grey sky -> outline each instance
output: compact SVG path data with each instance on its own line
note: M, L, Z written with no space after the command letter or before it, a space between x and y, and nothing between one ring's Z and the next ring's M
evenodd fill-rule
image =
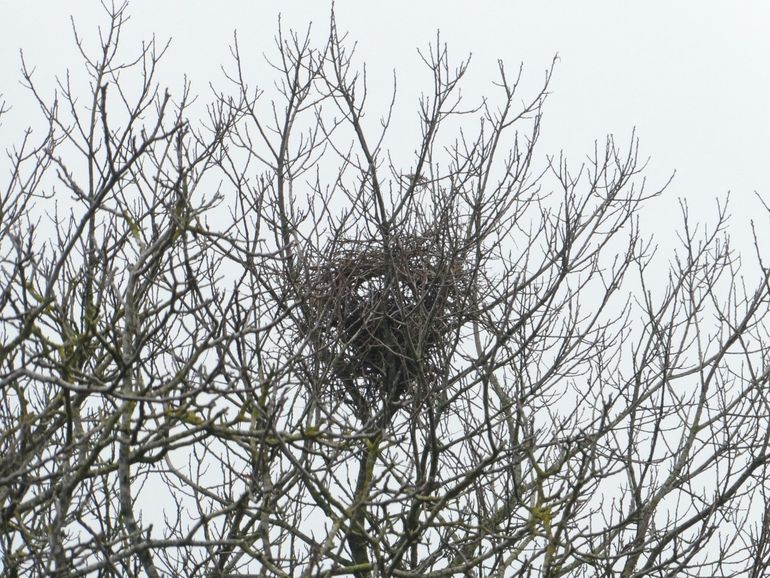
M455 63L472 53L471 68L462 92L475 105L484 94L494 99L497 59L502 59L513 73L524 62L523 98L533 93L556 54L560 56L550 88L537 161L541 168L546 156L563 150L576 165L612 132L622 146L636 129L642 156L652 158L646 174L650 191L661 187L674 171L678 172L663 198L654 200L644 213L643 234L653 234L662 245L673 243L679 223L678 197L687 198L696 219L714 217L716 200L732 190L731 223L739 248L750 249L749 220L756 215L765 244L770 238L768 218L756 196L757 192L770 204L770 0L681 1L561 0L556 1L426 0L336 0L337 25L358 45L358 62L366 62L370 83L370 114L377 118L390 100L393 70L398 76L398 91L393 128L410 152L417 144L416 104L420 91L431 89L431 77L416 52L435 40L438 29ZM145 39L173 40L158 79L177 92L185 74L204 101L210 96L208 84L225 85L221 67L230 65L230 46L236 28L246 62L254 67L250 77L258 84L266 69L261 53L273 54L279 11L283 14L285 28L305 29L311 21L320 43L327 33L331 4L328 0L131 0L122 46L129 57ZM87 45L93 49L96 27L107 20L97 0L0 0L0 93L13 110L0 127L0 151L19 142L27 125L39 125L41 115L20 82L20 48L28 64L35 67L39 85L53 91L53 78L72 67L76 83L80 64L69 19L71 14ZM268 99L273 94L269 82L264 88ZM0 172L8 166L0 159Z
M673 232L679 215L673 200L686 197L698 215L713 215L714 199L732 190L733 226L742 230L759 206L753 192L770 197L770 59L770 2L758 0L663 2L579 1L388 1L337 0L338 25L358 43L359 60L366 62L374 87L383 87L383 103L395 68L399 82L397 109L403 123L414 117L415 103L421 88L428 88L429 77L415 50L434 40L437 28L456 60L472 52L472 68L464 89L469 99L491 93L497 58L503 59L512 69L524 62L526 83L539 82L554 53L560 56L546 109L540 153L557 153L561 148L576 163L611 131L623 143L636 126L643 156L652 157L647 175L650 188L660 186L674 170L678 172L665 198L650 207L662 216L649 225L659 233ZM310 21L321 39L329 22L329 1L271 1L133 0L123 46L129 50L154 33L159 40L174 38L160 80L178 88L184 72L192 79L194 91L207 96L207 82L221 82L220 64L227 63L233 29L237 29L242 47L255 66L261 65L260 52L271 52L279 11L287 27L305 28ZM0 130L0 145L3 149L18 140L23 125L31 123L29 99L19 84L19 47L36 67L39 81L48 80L76 62L69 18L71 14L86 38L105 17L97 1L0 0L0 91L15 110Z

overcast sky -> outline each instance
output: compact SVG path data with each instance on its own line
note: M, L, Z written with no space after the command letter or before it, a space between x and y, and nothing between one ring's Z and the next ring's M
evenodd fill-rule
M661 216L648 226L660 238L672 233L677 224L675 200L680 196L705 209L697 214L713 214L714 200L731 190L733 225L741 235L753 214L764 229L768 229L768 215L759 213L755 193L770 199L770 1L625 1L616 0L507 1L391 0L387 2L336 0L338 27L348 31L377 86L387 87L394 69L400 81L396 112L413 119L417 94L431 84L415 50L434 40L438 29L456 60L472 53L472 66L465 92L471 96L491 93L497 58L516 68L523 61L526 81L537 84L555 54L560 56L546 107L540 153L558 153L562 148L576 163L610 132L624 141L636 126L643 155L652 158L647 173L650 188L662 185L675 169L676 175L665 198L652 206ZM134 0L130 5L131 20L122 40L126 48L152 36L174 39L160 80L177 88L185 72L192 80L194 91L208 95L208 82L222 81L220 65L227 62L233 31L237 29L242 46L258 63L260 53L272 50L279 11L287 27L305 28L310 21L321 38L328 24L330 3L321 0L289 1ZM0 0L0 91L15 110L0 129L0 146L4 149L17 140L34 111L19 84L19 48L42 80L61 73L76 62L70 15L86 38L106 19L97 1Z

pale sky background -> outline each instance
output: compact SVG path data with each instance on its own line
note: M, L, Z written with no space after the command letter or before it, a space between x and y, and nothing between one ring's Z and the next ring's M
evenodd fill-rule
M395 127L408 125L414 117L419 90L430 88L430 79L415 50L434 40L438 28L456 62L470 52L474 56L464 92L471 98L492 93L497 58L503 59L512 70L524 62L526 83L536 85L556 52L560 57L546 106L539 160L563 150L577 164L608 133L614 133L623 144L636 126L643 156L652 158L647 173L649 188L660 187L676 169L676 176L664 198L650 205L644 229L662 243L671 238L679 222L676 198L686 198L697 216L714 215L716 199L731 191L732 226L742 246L752 216L763 230L770 230L770 223L754 194L770 199L770 7L767 0L712 0L624 2L619 0L499 1L420 0L379 2L358 0L336 1L338 26L358 42L358 59L365 62L373 87L389 88L393 69L399 80ZM233 31L237 28L243 52L254 65L257 79L262 52L271 52L279 11L286 27L304 28L311 22L320 40L328 27L330 1L224 0L133 0L128 8L132 19L124 32L123 47L131 50L154 33L159 40L173 39L160 79L175 90L185 73L193 81L193 91L208 97L208 83L222 83L221 64L228 64ZM69 20L71 14L86 39L106 20L96 0L0 0L0 93L15 108L0 128L0 149L19 141L23 127L39 120L19 82L19 49L23 47L27 61L37 67L37 79L43 83L78 63Z
M513 70L524 62L524 95L540 82L555 53L560 56L546 107L537 163L541 168L547 155L563 151L576 165L612 132L621 144L627 142L635 126L643 157L651 158L646 174L649 189L659 188L677 171L664 197L652 201L643 215L642 233L654 236L666 259L680 223L677 198L687 199L695 218L713 219L716 201L731 192L732 231L737 245L751 256L749 221L754 218L766 241L770 238L770 219L755 194L770 202L770 0L648 0L633 2L618 0L476 0L472 2L456 0L336 0L337 25L358 43L358 61L367 63L375 115L388 100L393 69L399 82L394 130L404 130L409 151L417 145L409 131L421 89L430 90L431 78L415 51L434 41L438 29L456 62L472 52L473 58L464 91L473 103L483 94L492 95L498 58ZM324 0L132 0L122 43L129 54L154 33L159 40L174 39L160 73L160 82L178 91L185 73L204 101L210 94L209 83L224 84L220 66L230 64L229 45L237 28L243 54L255 67L252 78L259 79L263 52L272 53L279 12L283 14L284 26L305 29L311 21L320 41L328 29L331 2ZM53 88L53 77L80 65L69 20L72 15L84 39L93 39L98 25L106 23L104 12L97 0L0 0L0 94L13 109L0 126L0 151L20 141L25 127L40 122L39 113L20 83L20 48L42 86Z

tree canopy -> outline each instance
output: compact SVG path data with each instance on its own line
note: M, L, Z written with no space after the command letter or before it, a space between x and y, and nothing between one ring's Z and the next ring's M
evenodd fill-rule
M770 275L758 242L754 255L738 255L730 246L724 206L710 225L693 224L683 203L679 246L664 258L665 273L638 216L644 203L661 192L646 189L636 139L621 145L610 136L580 165L540 154L536 146L552 68L534 94L521 94L522 68L512 73L501 63L487 99L466 104L459 93L469 61L454 62L438 40L421 52L429 89L416 105L421 138L394 151L385 145L395 106L367 117L367 78L333 17L325 43L280 29L270 61L275 78L254 80L237 40L201 116L190 85L176 94L163 88L158 66L166 47L150 41L125 61L117 49L128 16L126 5L109 7L98 50L89 52L78 35L87 83L60 78L55 95L44 93L26 62L22 76L48 130L30 131L8 150L0 195L0 548L7 576L396 577L765 576L770 568L770 412L768 408Z

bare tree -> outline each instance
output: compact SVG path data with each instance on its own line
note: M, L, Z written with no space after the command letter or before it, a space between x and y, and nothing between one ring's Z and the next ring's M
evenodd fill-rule
M177 95L161 89L155 76L165 47L149 42L129 61L118 59L118 40L128 17L123 6L111 8L96 51L75 33L89 81L84 87L65 76L52 97L43 93L25 62L22 75L48 129L29 133L8 154L0 202L0 420L0 549L7 576L331 576L381 577L497 576L766 576L770 565L769 341L770 273L760 253L740 257L729 246L724 206L711 226L692 224L684 204L679 246L665 264L639 229L638 210L647 199L635 139L621 147L611 138L574 169L561 157L534 157L551 70L532 97L520 97L521 70L512 75L500 64L493 95L476 107L463 104L458 91L469 63L453 64L439 39L421 54L432 88L417 104L421 136L404 165L387 147L393 103L374 124L366 115L367 81L332 17L327 41L316 48L308 35L279 32L271 64L277 76L272 100L255 87L236 39L225 79L202 114L186 85Z

